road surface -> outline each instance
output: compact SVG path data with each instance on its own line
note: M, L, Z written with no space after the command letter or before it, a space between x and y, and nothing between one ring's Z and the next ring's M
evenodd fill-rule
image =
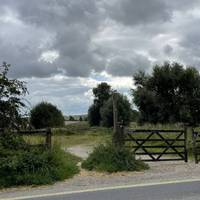
M200 181L190 181L192 182L169 183L151 185L137 186L130 186L111 188L105 188L88 191L81 191L73 193L64 193L47 195L32 197L27 197L27 199L32 200L200 200ZM26 200L26 197L22 198Z

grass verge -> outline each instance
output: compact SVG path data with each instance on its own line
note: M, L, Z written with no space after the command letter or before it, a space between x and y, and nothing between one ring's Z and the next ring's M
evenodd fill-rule
M55 144L51 150L46 149L44 146L30 146L24 141L22 137L8 133L4 133L6 134L0 136L0 187L6 187L24 185L35 185L50 184L56 181L60 181L69 178L73 176L79 172L77 165L79 158L72 155L63 151Z

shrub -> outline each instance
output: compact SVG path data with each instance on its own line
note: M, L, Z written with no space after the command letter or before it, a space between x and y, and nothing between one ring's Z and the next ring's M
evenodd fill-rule
M44 102L42 102L37 105L31 110L31 115L30 120L32 125L36 128L40 128L55 127L59 127L64 125L64 118L61 111L57 109L58 108L50 103Z
M109 144L105 145L100 145L94 149L94 150L89 156L82 164L82 167L89 170L93 170L110 172L127 171L138 171L142 170L147 169L149 168L147 164L146 164L140 160L136 160L133 154L130 150L123 148L116 147L112 144Z
M18 136L6 133L6 134L0 137L0 187L4 187L20 185L29 185L48 184L71 177L79 171L78 167L76 166L77 162L77 158L61 150L58 146L54 146L51 151L45 148L46 147L29 146L24 142L23 138Z

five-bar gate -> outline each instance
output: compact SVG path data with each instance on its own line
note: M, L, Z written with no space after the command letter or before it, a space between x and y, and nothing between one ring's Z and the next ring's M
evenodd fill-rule
M187 134L186 130L138 130L128 129L124 131L124 137L125 147L127 147L133 149L133 153L137 156L139 156L141 160L146 161L169 161L182 160L186 162L188 161L187 144Z

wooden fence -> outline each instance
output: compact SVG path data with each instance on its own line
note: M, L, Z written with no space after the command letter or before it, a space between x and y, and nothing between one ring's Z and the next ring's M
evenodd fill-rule
M185 130L140 130L126 129L124 132L124 146L133 149L133 153L138 156L140 156L141 160L146 161L173 161L182 160L186 162L188 161L187 142L187 131Z
M45 136L46 140L45 138L45 144L47 147L47 148L51 149L52 143L52 132L50 128L46 128L48 129L39 129L31 130L27 130L11 131L14 133L21 135L40 135ZM0 133L1 135L4 131L4 129L0 129Z

